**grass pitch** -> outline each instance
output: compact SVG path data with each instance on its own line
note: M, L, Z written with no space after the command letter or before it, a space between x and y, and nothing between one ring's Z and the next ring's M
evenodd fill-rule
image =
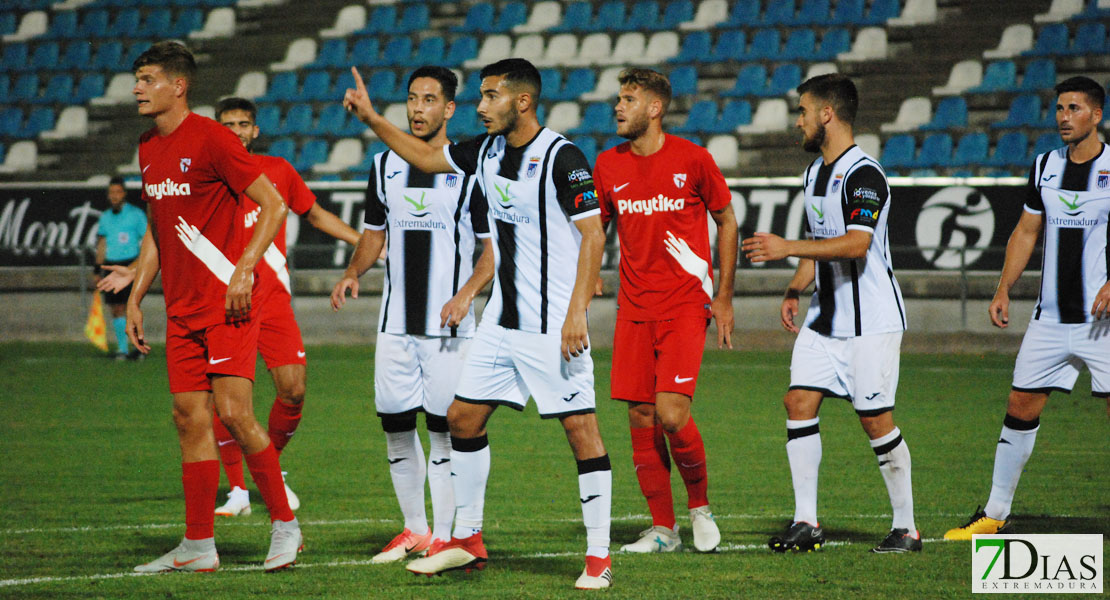
M183 534L180 466L161 349L141 364L111 362L84 345L0 343L0 372L6 389L0 411L0 598L572 598L585 547L574 461L558 423L540 420L531 407L522 414L502 407L489 426L493 460L486 504L485 537L491 560L485 572L418 579L397 565L370 565L368 559L402 528L386 465L384 438L372 404L372 349L346 347L309 347L309 391L303 424L282 458L290 483L303 500L299 511L307 546L295 570L266 575L260 569L268 544L268 517L255 490L253 516L216 521L222 569L213 575L130 576L131 568L172 548ZM970 598L970 545L938 541L948 528L961 524L988 495L994 452L1010 381L1013 356L903 356L896 419L911 449L917 524L927 542L921 555L872 555L867 552L890 528L890 507L872 452L849 404L830 398L821 414L823 449L819 510L830 544L819 553L779 556L766 549L766 539L784 530L793 510L781 398L789 379L786 353L707 352L693 409L707 446L711 502L724 538L718 554L614 555L614 598ZM1089 377L1083 376L1072 395L1053 394L1014 504L1015 531L1026 533L1110 533L1110 504L1105 493L1110 450L1105 402L1089 397ZM625 406L607 399L609 354L595 353L599 420L614 467L613 548L634 539L650 522L632 470ZM272 385L260 364L255 408L262 423L272 401ZM672 479L684 540L691 545L683 486L676 473Z

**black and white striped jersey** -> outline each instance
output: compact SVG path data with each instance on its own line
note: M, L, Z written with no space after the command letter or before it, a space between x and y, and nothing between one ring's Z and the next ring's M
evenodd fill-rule
M857 146L852 146L828 166L819 156L806 170L803 181L808 236L814 239L838 238L854 228L873 234L865 258L815 261L816 286L804 324L824 336L847 337L905 331L906 317L901 292L893 272L887 225L891 203L890 191L885 174L877 162Z
M580 150L558 133L542 128L531 141L518 148L508 146L505 137L483 135L466 142L445 146L445 156L458 173L475 175L488 200L490 231L495 241L496 271L493 291L482 318L491 319L502 327L537 333L558 333L564 322L575 282L581 236L573 221L601 213L589 164Z
M410 167L408 163L391 151L376 154L367 189L364 220L366 229L386 230L388 248L378 331L389 333L434 336L472 336L475 328L473 309L457 327L440 328L440 309L473 274L475 237L489 237L485 200L474 177L454 174L431 175Z
M1107 224L1110 207L1110 153L1104 143L1098 156L1082 164L1069 161L1067 146L1037 156L1031 169L1026 191L1024 210L1044 217L1044 240L1040 293L1033 315L1034 319L1063 323L1085 323L1093 320L1090 310L1095 296L1107 280L1110 241Z

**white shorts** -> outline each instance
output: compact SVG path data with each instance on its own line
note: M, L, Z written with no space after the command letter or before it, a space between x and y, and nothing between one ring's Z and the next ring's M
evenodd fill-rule
M470 342L469 338L434 337L418 335L403 335L380 332L377 336L374 379L375 405L378 415L392 415L421 410L429 414L444 417L454 397L455 390Z
M523 410L530 394L534 401L542 418L554 418L595 412L595 401L593 363L589 350L566 362L561 356L561 333L533 333L504 328L492 323L482 322L479 326L470 348L456 394L461 401L477 404L507 405L517 410Z
M852 402L853 407L860 416L873 416L893 410L899 374L901 332L897 332L850 337L830 337L819 334L807 327L803 327L796 339L792 355L790 388L821 392L825 396L845 398Z
M1110 321L1104 320L1091 323L1065 324L1031 320L1024 336L1015 364L1012 387L1015 391L1048 393L1055 390L1070 393L1084 363L1090 371L1092 379L1092 395L1098 397L1110 397Z

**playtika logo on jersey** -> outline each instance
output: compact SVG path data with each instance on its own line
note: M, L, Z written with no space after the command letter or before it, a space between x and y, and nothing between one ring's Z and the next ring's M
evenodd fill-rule
M639 214L650 215L657 212L673 212L683 210L685 203L685 198L673 199L660 194L655 197L645 200L628 200L622 199L617 201L618 214Z
M164 182L153 184L145 184L144 189L147 196L156 200L160 200L164 197L191 196L190 183L178 183L168 178Z

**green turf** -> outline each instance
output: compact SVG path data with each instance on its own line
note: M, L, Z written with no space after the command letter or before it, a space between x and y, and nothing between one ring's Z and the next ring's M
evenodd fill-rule
M0 371L5 389L0 421L0 598L162 597L167 598L571 598L585 545L573 460L558 423L501 408L489 425L493 464L487 496L485 536L491 564L484 572L418 579L397 566L371 566L368 559L401 528L386 464L383 435L371 401L372 351L366 348L310 347L309 392L304 421L282 461L304 506L298 511L308 545L296 569L266 576L259 568L268 544L268 519L256 493L253 516L216 522L222 569L215 575L121 576L174 546L183 533L179 459L161 353L140 364L111 362L84 345L0 343ZM789 376L787 353L708 352L700 378L695 413L707 446L712 504L723 533L723 550L715 555L614 556L614 598L937 598L970 596L969 544L929 541L919 556L879 556L866 553L890 528L889 502L869 446L848 403L831 399L822 413L823 458L819 510L831 544L818 554L778 556L765 548L766 539L784 529L794 505L786 459L782 395ZM936 540L985 500L1012 367L1012 356L942 356L904 355L896 418L911 448L917 522L925 538ZM1106 489L1110 451L1105 402L1089 397L1089 378L1083 375L1073 395L1053 395L1014 505L1016 530L1027 533L1110 533L1110 509ZM624 404L602 400L598 415L614 467L613 544L628 543L649 523L632 469ZM273 389L265 374L256 389L256 410L264 423ZM608 390L608 353L595 354L599 398ZM675 498L684 507L685 491L675 474ZM684 539L690 543L688 521L679 510Z

